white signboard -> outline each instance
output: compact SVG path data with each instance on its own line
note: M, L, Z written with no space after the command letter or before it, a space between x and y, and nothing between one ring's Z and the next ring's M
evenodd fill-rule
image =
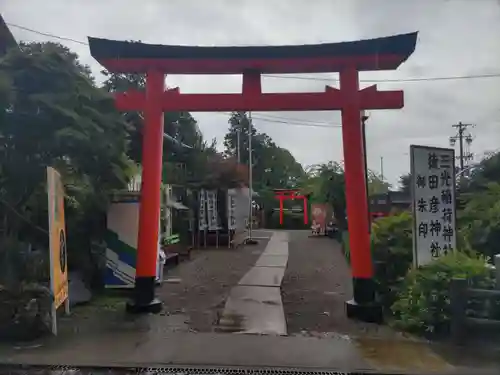
M227 213L228 223L228 229L231 230L235 230L236 228L236 200L235 193L236 193L234 189L230 189L229 191L228 189L227 200L227 205L228 209Z
M445 255L456 248L455 184L455 155L453 149L449 149L419 146L410 146L411 160L412 190L414 225L413 231L414 245L414 262L416 266L424 265L441 255Z
M202 189L201 189L199 193L199 230L205 230L207 229L207 225L206 216L207 218L206 211L206 191Z
M211 190L206 192L207 200L207 209L208 229L211 230L216 230L218 229L218 225L217 196L217 191L215 190Z

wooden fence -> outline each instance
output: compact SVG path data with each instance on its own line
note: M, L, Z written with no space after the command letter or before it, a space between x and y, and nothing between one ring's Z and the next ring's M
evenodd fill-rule
M467 279L455 279L451 280L450 289L451 324L451 331L452 339L458 344L463 343L466 338L466 332L471 332L477 328L491 331L496 330L500 331L500 317L497 319L489 317L487 318L481 318L468 316L468 304L471 299L475 299L484 301L489 300L500 300L500 254L495 256L495 267L496 289L479 289L470 287Z

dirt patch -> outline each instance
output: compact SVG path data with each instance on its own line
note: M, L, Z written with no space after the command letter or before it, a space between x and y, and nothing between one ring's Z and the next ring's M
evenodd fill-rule
M222 248L218 249L198 250L192 253L192 260L182 263L176 268L171 270L165 275L165 279L181 279L175 284L165 283L159 291L159 296L165 304L165 313L170 314L186 314L189 320L188 324L191 330L202 332L208 332L214 330L218 317L218 313L223 307L231 288L236 285L248 270L253 266L268 242L261 239L257 245L247 246L236 249L230 249Z
M267 240L260 240L258 245L240 247L235 249L219 248L210 248L192 251L190 260L183 261L178 266L165 270L164 277L165 281L157 290L158 298L164 302L164 309L161 314L154 316L140 316L125 314L125 303L131 295L131 291L110 291L93 299L91 303L75 307L71 312L71 316L67 317L62 314L58 317L59 336L90 334L109 332L140 331L152 330L160 332L171 331L210 332L215 330L218 318L218 312L223 309L229 291L255 263L267 244Z
M282 290L283 301L289 334L329 336L329 334L344 334L352 336L358 336L363 335L391 337L400 335L388 327L354 321L346 318L344 302L352 298L352 289L350 269L344 257L339 243L326 237L309 237L311 231L294 231L290 233L289 255L288 264L283 281Z

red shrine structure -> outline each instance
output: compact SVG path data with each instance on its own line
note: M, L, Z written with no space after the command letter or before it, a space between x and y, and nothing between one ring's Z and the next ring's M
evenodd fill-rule
M128 305L129 312L159 312L163 306L155 297L155 283L160 205L160 187L162 167L163 113L167 111L306 111L341 110L347 209L353 283L353 299L346 304L347 315L369 321L380 321L382 316L381 309L375 302L374 272L370 248L367 193L365 179L365 163L361 114L363 110L398 109L403 107L403 91L378 91L376 85L361 89L359 85L359 71L395 70L414 52L417 36L415 32L406 34L360 41L311 45L248 47L205 47L154 45L142 43L89 38L90 51L93 57L110 72L123 73L144 73L146 77L145 92L131 91L116 94L116 107L122 111L143 111L145 119L143 137L142 182L135 289L134 301ZM243 81L241 94L183 94L177 89L165 91L165 76L170 74L242 74ZM339 72L340 88L326 86L324 92L298 93L263 93L261 87L261 74L325 73L323 72Z
M303 200L303 204L304 224L307 225L308 223L308 215L307 198L305 195L301 195L299 189L274 189L275 194L275 198L279 200L279 215L280 225L284 224L283 223L283 210L284 208L283 201L288 199L293 200L298 199Z

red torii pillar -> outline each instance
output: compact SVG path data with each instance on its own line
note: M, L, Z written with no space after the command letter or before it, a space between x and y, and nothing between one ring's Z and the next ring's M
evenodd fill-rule
M348 99L341 110L344 160L344 170L347 212L350 249L356 249L354 256L350 254L353 282L353 300L347 302L346 307L348 316L359 316L368 321L380 322L383 318L383 312L381 306L375 305L375 288L373 264L370 245L366 172L364 138L361 115L363 109L359 93L359 86L358 71L353 68L347 68L339 72L340 90Z
M135 289L135 299L126 306L129 312L152 312L156 313L162 311L162 302L155 298L155 287L157 271L159 230L161 194L163 147L164 117L161 103L165 88L165 76L163 72L155 70L149 70L146 75L146 99L144 109L144 121L142 148L142 181L139 214L138 248L136 266Z
M146 73L146 92L131 91L116 94L116 105L121 111L145 111L145 125L143 143L143 171L135 295L134 302L128 305L129 311L140 312L160 312L162 303L154 298L157 254L163 131L162 112L167 111L305 111L341 110L348 223L351 252L351 265L354 291L353 300L346 302L347 316L375 322L382 320L382 308L375 303L375 292L368 226L366 183L361 110L403 108L403 91L377 91L376 85L359 90L358 71L394 70L413 53L416 44L417 32L382 38L351 42L301 46L257 47L201 47L167 46L89 38L91 53L109 71L119 73ZM243 74L242 94L181 94L178 89L164 91L164 77L168 74ZM326 86L325 92L303 93L261 93L261 74L336 72L340 72L340 90Z

